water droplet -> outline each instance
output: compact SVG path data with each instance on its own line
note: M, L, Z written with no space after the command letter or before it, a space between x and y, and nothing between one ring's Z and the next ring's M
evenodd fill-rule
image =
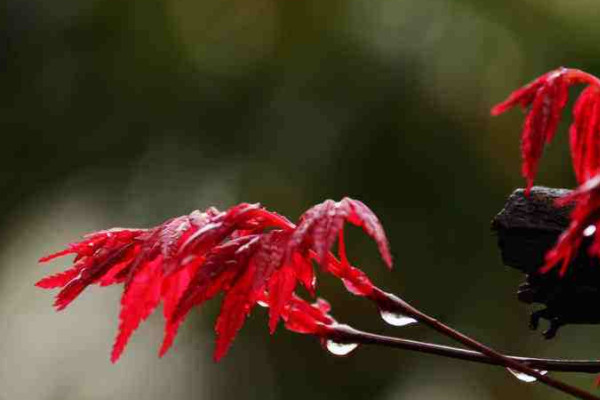
M353 351L358 347L358 343L340 343L329 339L325 341L325 346L328 351L334 355L339 356L344 356L349 354Z
M389 311L385 310L381 310L380 314L383 320L390 325L400 327L412 325L419 322L415 319L406 315L396 312Z
M268 304L265 301L259 300L257 301L257 305L259 305L259 306L264 308L268 308Z
M596 226L594 225L588 225L583 232L583 235L587 237L594 235L594 234L596 231Z
M523 382L528 383L532 383L537 381L537 378L533 376L514 370L510 368L507 368L508 373L509 372L518 379ZM538 371L541 375L545 375L549 372L545 370L538 370Z

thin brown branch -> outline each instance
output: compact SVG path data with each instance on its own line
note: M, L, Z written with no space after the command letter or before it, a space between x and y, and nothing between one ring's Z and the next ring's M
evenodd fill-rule
M375 287L370 297L377 305L381 309L401 313L413 318L421 323L454 340L462 344L468 348L479 352L494 360L503 366L534 377L539 381L551 387L580 399L591 400L600 400L600 398L588 392L543 374L522 362L511 358L450 327L430 316L422 312L400 298L392 294L383 291Z
M460 348L394 337L386 336L358 330L348 325L339 324L329 328L331 333L326 338L342 343L354 343L366 345L376 345L441 356L456 359L492 365L504 366L504 364L479 352ZM571 372L595 374L600 372L600 360L572 360L556 359L534 358L514 356L506 356L512 359L533 368L540 370L559 372Z

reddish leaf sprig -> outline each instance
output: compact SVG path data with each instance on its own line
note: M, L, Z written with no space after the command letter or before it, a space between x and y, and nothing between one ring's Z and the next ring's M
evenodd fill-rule
M592 242L587 251L590 256L600 258L600 235L594 233L600 228L600 174L593 178L588 180L582 185L565 197L559 199L558 204L561 205L574 204L574 208L571 214L571 221L569 226L566 231L562 233L556 245L546 254L544 266L539 271L546 272L561 264L559 273L562 277L565 274L570 263L577 253L585 236L593 236Z
M557 244L547 253L544 266L539 271L546 272L560 264L559 275L565 275L569 264L580 248L586 229L590 226L596 226L600 217L600 182L597 176L600 172L600 79L580 70L561 68L543 75L531 83L515 91L503 102L492 108L492 115L498 115L518 105L528 109L521 137L522 159L522 173L527 182L527 195L531 188L545 144L550 143L555 134L562 112L568 99L568 88L574 84L582 83L588 85L578 97L573 110L573 121L569 129L570 149L575 176L580 185L578 189L566 198L560 200L559 204L574 203L570 225L560 238ZM600 257L600 242L595 239L594 244L589 249L590 255Z
M315 292L315 277L312 261L319 263L324 270L342 279L349 290L364 297L373 291L373 285L363 272L348 263L343 237L343 228L345 221L360 227L377 242L382 259L391 268L392 262L387 239L379 221L373 212L360 201L346 198L338 202L328 200L311 208L302 215L297 226L285 218L256 204L243 203L222 212L214 208L171 219L152 229L112 229L89 234L81 241L68 245L67 249L43 258L40 262L75 253L74 265L64 272L41 279L36 285L46 289L61 288L54 303L58 311L64 309L89 285L123 284L119 328L111 356L113 363L119 359L132 333L162 302L165 321L164 339L159 352L161 356L170 348L180 325L191 309L202 304L221 292L225 294L215 328L217 336L214 357L217 361L226 354L237 333L256 304L263 301L269 308L269 329L273 333L281 317L288 330L304 333L319 334L324 327L335 322L327 313L330 307L322 300L311 306L295 294L298 281L314 296ZM337 238L339 246L340 261L329 251Z
M527 193L532 186L545 145L552 141L559 123L562 111L568 101L568 88L572 85L582 83L588 85L579 96L573 111L573 121L570 130L571 153L575 172L577 179L580 184L600 171L600 131L600 81L596 77L577 69L562 68L548 72L527 85L515 91L503 102L492 108L491 115L499 115L518 105L526 109L528 108L521 136L522 168L522 174L527 181Z
M318 298L315 303L311 304L294 294L286 306L282 309L281 316L285 324L286 329L297 333L323 335L323 336L329 332L329 327L338 323L328 314L331 309L330 304L322 298Z

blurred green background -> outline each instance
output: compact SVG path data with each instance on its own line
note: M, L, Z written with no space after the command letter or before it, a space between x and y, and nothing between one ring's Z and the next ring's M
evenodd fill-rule
M220 305L215 300L187 320L171 352L161 360L155 356L161 337L162 318L157 312L134 336L121 362L112 366L108 359L117 324L119 288L91 289L62 314L51 310L52 294L32 287L36 280L67 265L65 260L41 268L36 259L87 232L113 226L153 226L172 216L215 205L221 209L241 201L259 202L294 219L314 203L347 195L363 200L379 215L390 238L396 263L393 273L385 270L373 244L355 230L350 233L350 256L384 288L397 293L438 318L508 353L532 356L598 358L598 327L565 327L551 343L527 329L528 307L517 302L515 292L522 275L501 265L489 222L512 190L522 185L518 139L523 117L519 111L492 120L488 109L517 87L562 64L600 74L598 6L594 0L514 0L494 2L475 0L7 0L0 2L0 188L0 400L9 399L421 399L557 399L565 397L541 385L520 383L502 369L383 348L361 347L347 358L336 358L323 351L315 339L280 330L269 337L264 309L256 311L223 362L212 363L212 323ZM387 328L370 305L346 293L339 282L323 275L319 293L331 301L335 317L363 329L448 344L423 327ZM546 152L537 182L550 186L573 187L564 123L556 141ZM566 380L592 390L593 376L561 375Z

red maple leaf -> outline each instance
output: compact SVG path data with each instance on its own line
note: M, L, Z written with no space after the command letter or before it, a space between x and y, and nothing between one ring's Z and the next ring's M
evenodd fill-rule
M512 93L509 98L492 109L492 115L498 115L517 105L529 108L522 133L523 174L527 181L527 194L532 186L544 145L552 140L568 97L568 87L573 84L582 83L587 85L575 103L573 111L573 121L569 129L571 155L574 173L580 186L573 193L558 201L558 205L570 203L574 204L569 227L560 237L556 245L546 254L544 266L539 271L546 272L561 264L559 275L564 275L571 261L578 251L588 228L597 226L600 215L600 146L600 80L594 76L580 70L560 68L549 72L522 88ZM596 234L593 243L588 250L591 256L600 257L600 242Z
M364 273L347 261L343 239L343 224L347 221L360 227L376 241L383 259L390 268L392 263L387 239L379 221L372 211L359 201L344 197L339 203L329 200L312 208L302 215L298 227L285 218L256 204L241 203L222 213L214 208L171 219L152 229L113 229L87 235L82 241L68 245L67 249L41 259L42 263L66 254L76 254L74 265L65 271L40 280L36 285L43 288L61 288L54 305L61 311L89 285L123 284L119 329L110 360L117 361L134 331L162 301L165 320L165 335L159 354L163 355L171 346L181 323L192 308L202 304L219 293L224 292L222 307L215 326L217 337L214 358L218 360L224 356L255 305L263 301L269 308L269 326L272 333L281 317L287 328L296 332L315 333L325 325L333 323L333 319L326 315L328 308L323 301L311 306L294 294L298 281L314 295L315 291L315 278L312 261L320 263L324 270L342 279L349 291L366 297L374 287ZM337 238L340 261L329 251Z
M574 170L578 182L583 183L597 174L600 170L600 87L591 85L582 91L574 107L573 116L573 122L570 128L570 143Z
M537 172L538 163L543 151L544 145L551 142L559 122L561 113L568 99L568 88L569 82L566 78L568 70L560 67L558 70L547 73L526 86L515 91L503 102L495 106L492 110L492 115L498 115L519 104L524 108L531 106L525 120L521 138L521 149L523 161L522 168L522 174L527 180L527 192L532 188L534 178Z
M562 111L568 101L568 87L574 84L583 83L589 85L581 94L575 106L573 113L573 123L570 129L571 152L575 174L580 184L597 173L600 166L600 141L598 137L599 122L600 82L597 78L580 70L561 68L548 72L527 85L515 91L503 102L492 108L491 115L498 115L518 105L528 109L521 136L522 166L522 173L527 181L527 194L532 186L545 145L551 142L559 124Z
M594 234L600 227L600 174L588 180L582 185L574 191L559 200L558 205L574 204L574 208L571 214L571 221L569 226L566 231L562 233L556 245L546 254L544 266L539 271L546 272L560 264L561 266L559 273L562 277L566 272L568 266L579 250L584 237L589 236L593 236L592 243L588 249L588 254L593 257L600 257L600 235Z
M332 317L328 314L331 308L329 304L326 300L319 298L314 304L310 304L294 294L286 306L282 309L281 316L287 329L294 332L306 334L323 334L327 332L327 327L337 323Z

